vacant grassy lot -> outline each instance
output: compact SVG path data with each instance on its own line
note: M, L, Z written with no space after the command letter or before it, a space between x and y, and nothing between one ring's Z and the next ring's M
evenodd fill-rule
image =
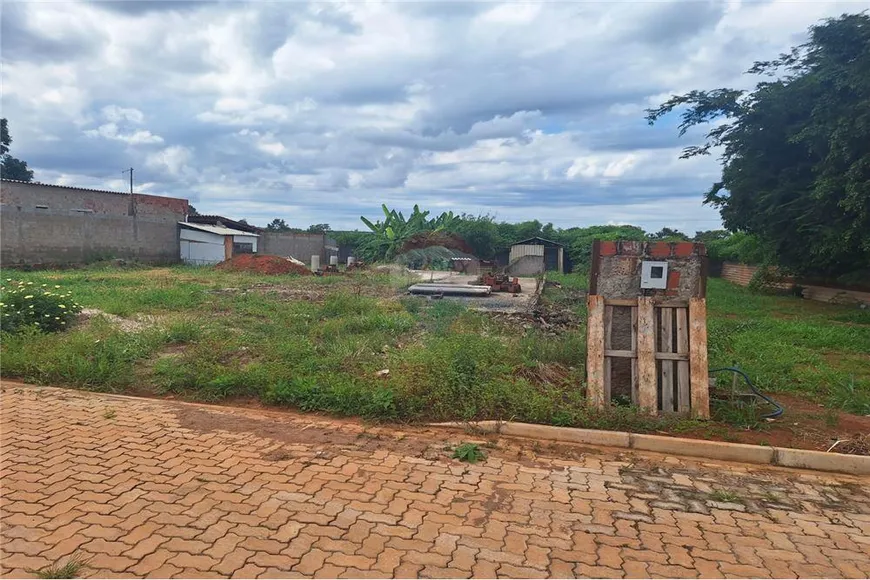
M568 425L647 430L674 427L675 419L646 419L628 408L593 414L583 406L585 343L585 301L574 292L586 285L582 276L561 276L562 289L548 289L544 299L551 307L574 309L580 324L555 336L532 325L471 311L455 303L407 297L400 290L410 280L373 273L350 277L273 277L200 268L175 267L142 269L96 268L69 271L5 272L2 277L61 286L86 308L103 311L65 333L2 335L1 375L39 383L139 394L168 394L196 400L258 399L267 403L386 420L438 420L491 418ZM793 298L758 296L718 280L711 280L709 291L711 366L740 365L764 391L794 391L832 408L870 414L870 312L812 303Z
M160 269L94 269L58 272L5 273L35 283L61 284L84 306L125 318L124 325L99 315L65 333L4 336L2 343L2 374L31 381L121 392L169 393L204 401L243 397L302 408L386 419L439 419L495 417L558 422L562 408L581 408L584 347L583 328L557 337L522 331L451 302L404 297L398 289L410 280L371 273L355 277L273 277L181 267Z

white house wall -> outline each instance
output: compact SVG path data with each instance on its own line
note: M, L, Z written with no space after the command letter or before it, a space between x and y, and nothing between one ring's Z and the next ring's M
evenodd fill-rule
M223 245L223 236L221 235L203 231L186 228L180 228L180 239L207 243L217 243Z
M199 265L215 264L224 261L225 254L224 243L224 236L197 230L182 228L180 232L180 240L181 258L184 263Z
M253 251L254 253L258 252L258 236L254 235L234 235L233 238L234 243L251 243L253 246Z

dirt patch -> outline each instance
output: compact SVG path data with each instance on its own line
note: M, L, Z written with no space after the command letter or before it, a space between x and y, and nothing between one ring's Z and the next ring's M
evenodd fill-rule
M228 271L239 271L257 273L267 275L287 274L312 275L312 272L307 268L293 262L289 259L274 255L258 254L241 254L221 263L216 266L216 269Z
M403 296L397 290L389 286L357 284L352 276L343 278L348 282L342 284L324 285L299 281L293 285L289 285L269 283L257 283L245 288L230 287L211 290L210 293L228 295L254 293L274 297L282 301L306 301L314 303L322 303L328 294L340 291L348 292L362 296L380 298L386 300L394 300Z
M422 457L436 441L429 438L405 437L403 433L392 428L369 426L353 420L324 419L316 415L299 416L292 412L261 411L262 415L258 417L214 409L206 409L184 406L177 409L175 414L182 427L198 431L213 431L220 430L237 433L251 433L292 446L289 450L270 450L264 458L275 461L285 454L288 458L293 455L292 445L298 445L349 448L359 451L372 452L387 446L393 450Z
M553 336L576 330L582 322L572 310L552 307L539 307L529 312L512 312L492 311L488 313L491 318L514 328L527 330L536 329L546 334Z
M452 458L453 448L463 442L478 443L487 450L488 456L517 461L529 467L541 466L540 460L556 457L577 460L588 454L599 454L613 452L610 450L550 442L540 442L475 434L471 423L468 432L452 429L415 425L367 425L358 420L329 418L319 415L264 407L253 401L241 406L237 400L234 405L256 410L258 416L233 412L233 408L221 409L178 405L175 414L181 427L201 432L220 431L242 434L252 434L281 443L264 450L261 456L266 461L280 461L299 458L306 459L311 457L311 446L319 447L318 458L324 458L347 451L370 454L388 448L393 452L449 463L457 463Z
M824 451L830 449L835 452L870 456L870 416L860 416L832 409L826 409L817 403L791 395L776 393L771 396L786 409L780 418L763 423L759 429L750 430L714 423L685 432L663 433L681 437L717 440L750 444Z
M138 315L136 320L123 318L115 315L110 314L98 309L90 308L84 308L79 314L77 320L79 324L86 325L95 317L103 317L112 325L124 332L139 332L148 328L153 327L156 323L156 318L152 316Z

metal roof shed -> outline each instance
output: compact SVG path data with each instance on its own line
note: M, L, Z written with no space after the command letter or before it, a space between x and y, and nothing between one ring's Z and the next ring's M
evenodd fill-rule
M185 263L197 265L215 264L231 258L235 255L243 253L256 253L258 249L258 234L220 226L179 222L179 232L181 260Z
M556 271L561 273L565 272L565 265L564 246L557 242L538 237L534 237L511 244L508 270L516 270L515 275L533 275L549 271Z

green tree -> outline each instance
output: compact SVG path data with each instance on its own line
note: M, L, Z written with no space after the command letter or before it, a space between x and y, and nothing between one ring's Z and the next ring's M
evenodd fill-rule
M573 263L575 271L586 271L590 265L592 246L595 239L610 241L622 240L637 241L647 240L647 234L642 228L630 225L607 225L605 226L594 226L583 228L571 228L564 230L560 230L558 241L566 245L568 253Z
M715 241L726 239L732 234L725 229L719 229L717 230L713 230L697 231L691 241L708 244Z
M686 241L690 238L684 233L672 228L666 227L649 236L651 240L670 241Z
M460 237L473 249L476 256L482 259L492 259L496 253L507 246L501 235L500 228L492 216L486 215L475 216L463 213L457 221L451 231Z
M314 224L309 226L307 230L308 233L327 233L330 229L329 224L322 223L324 224Z
M391 210L383 203L382 208L385 220L373 222L362 215L360 219L375 235L365 240L360 249L365 259L372 260L390 259L394 258L409 239L415 235L427 231L431 231L430 222L427 218L430 211L421 211L416 204L410 216L406 219L402 212Z
M274 218L265 228L266 231L273 232L286 232L291 231L292 228L285 222L285 220L278 218Z
M860 13L827 20L810 28L809 41L773 60L755 63L747 73L770 76L772 80L760 82L752 92L729 89L694 91L670 99L658 107L647 111L650 124L674 110L681 110L680 136L695 126L716 122L701 145L686 147L683 158L709 154L713 148L722 150L722 179L707 192L705 202L719 208L727 229L754 234L782 266L802 274L832 277L870 268L870 77L870 15Z
M26 162L18 159L10 155L9 152L12 140L8 130L8 120L3 117L0 121L0 175L4 178L29 182L33 180L33 171L29 169Z

